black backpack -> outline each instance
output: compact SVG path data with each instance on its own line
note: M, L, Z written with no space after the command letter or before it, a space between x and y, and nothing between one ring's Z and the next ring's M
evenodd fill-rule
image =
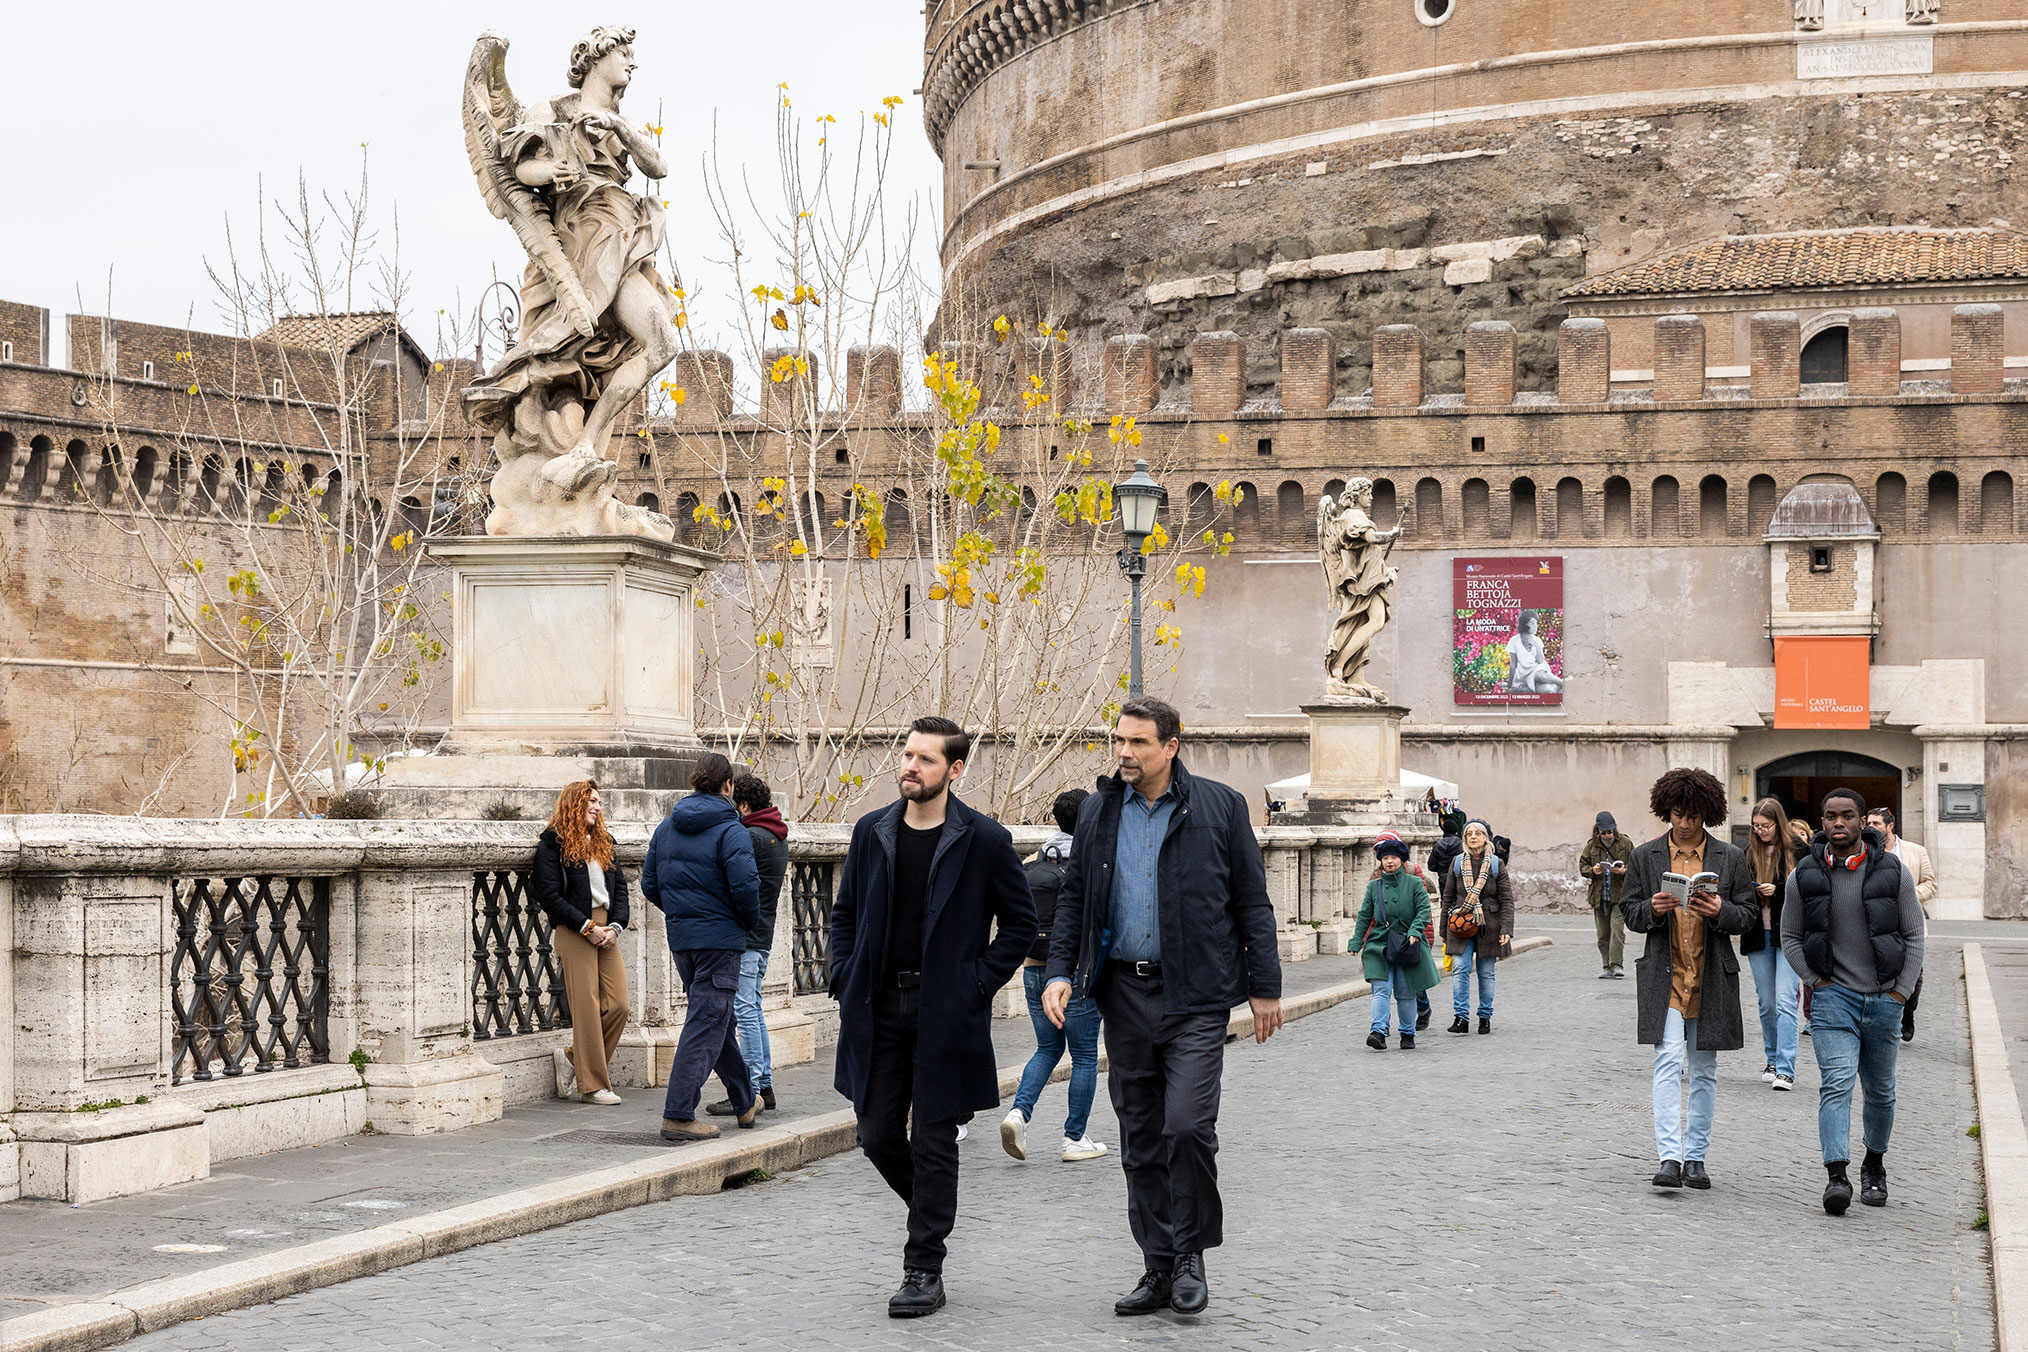
M1508 864L1511 850L1511 840L1504 836L1495 836L1492 842L1495 853L1503 865Z
M1030 956L1040 959L1047 959L1050 931L1067 860L1046 854L1039 854L1024 865L1038 920L1038 935L1030 951Z
M1440 879L1463 850L1461 836L1452 834L1441 837L1431 848L1427 863L1429 874Z

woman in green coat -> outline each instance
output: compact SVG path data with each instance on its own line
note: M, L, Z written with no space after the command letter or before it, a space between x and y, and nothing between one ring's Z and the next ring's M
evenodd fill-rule
M1441 980L1424 935L1430 920L1430 902L1423 884L1406 870L1409 848L1398 839L1383 839L1374 847L1382 874L1369 882L1356 922L1364 973L1372 986L1372 1023L1367 1045L1377 1051L1386 1050L1390 1003L1398 1007L1401 1048L1415 1048L1415 997ZM1406 963L1389 963L1387 949L1393 935L1398 949L1405 939L1410 957Z

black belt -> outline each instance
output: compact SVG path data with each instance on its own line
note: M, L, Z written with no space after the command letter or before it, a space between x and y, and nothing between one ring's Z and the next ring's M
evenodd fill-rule
M907 991L918 989L921 983L921 973L917 971L897 971L887 975L883 984L889 988Z
M1123 974L1146 978L1160 979L1162 975L1162 963L1158 961L1129 961L1110 959L1107 965Z

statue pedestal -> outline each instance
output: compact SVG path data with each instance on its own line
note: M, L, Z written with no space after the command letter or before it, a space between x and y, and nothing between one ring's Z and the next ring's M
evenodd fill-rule
M438 755L390 760L381 781L382 803L391 816L476 817L494 803L514 803L535 819L548 816L557 790L575 779L598 778L607 813L616 820L658 819L704 749L695 734L693 704L695 581L717 555L637 536L573 537L483 536L433 541L427 549L451 568L453 605L452 729Z
M1310 721L1310 801L1313 807L1321 800L1395 800L1403 797L1401 785L1400 725L1408 710L1403 707L1378 703L1329 702L1301 706Z

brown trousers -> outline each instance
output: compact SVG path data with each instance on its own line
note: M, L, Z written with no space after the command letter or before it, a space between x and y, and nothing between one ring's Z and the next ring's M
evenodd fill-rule
M581 1093L611 1089L609 1062L620 1041L629 1014L629 994L619 944L601 948L582 935L560 928L554 931L555 948L563 968L566 998L573 1024L573 1045L569 1054ZM607 922L607 912L603 908L592 911L593 924L602 926Z

